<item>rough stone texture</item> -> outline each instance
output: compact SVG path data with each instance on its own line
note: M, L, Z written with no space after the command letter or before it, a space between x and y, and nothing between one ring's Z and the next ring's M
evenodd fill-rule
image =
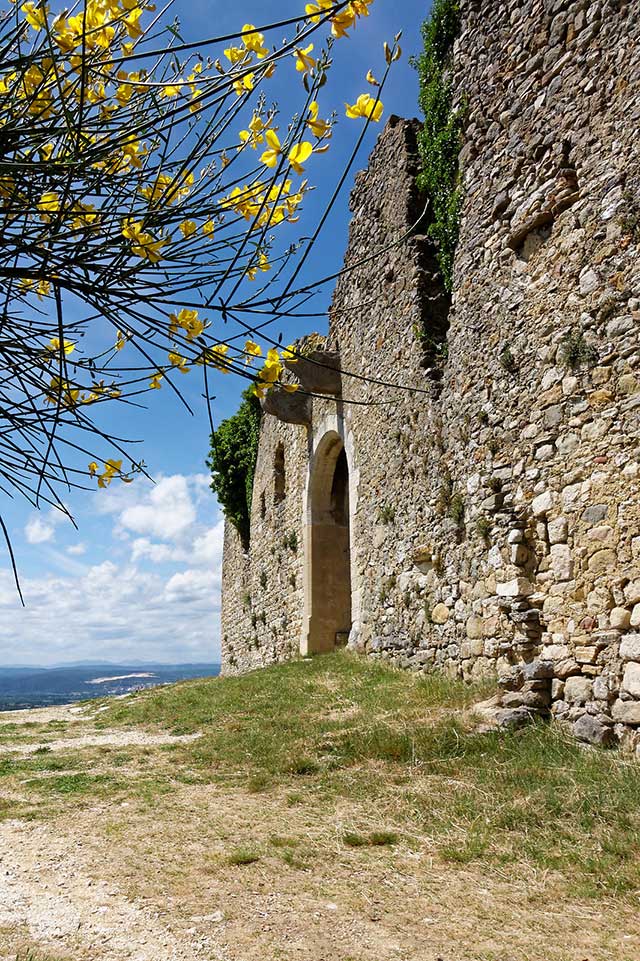
M342 436L349 464L352 612L350 647L415 670L438 668L469 679L537 662L552 665L538 693L530 677L507 689L523 707L550 699L553 715L572 724L579 737L599 741L589 714L632 746L640 741L640 701L635 682L622 691L622 676L640 656L640 492L640 145L640 11L638 3L619 0L462 0L463 29L455 48L454 89L469 104L462 161L465 195L452 305L438 285L431 246L418 234L339 279L324 349L340 353L342 395L313 398L311 426L289 426L265 417L254 493L251 554L244 559L233 530L226 533L223 586L223 668L227 672L265 663L299 649L304 607L305 510L314 452L328 429ZM352 195L353 219L346 262L350 264L402 237L422 209L414 187L415 123L393 120L387 126ZM287 452L287 494L277 511L270 502L275 446L282 440ZM447 360L433 360L414 335L424 322L437 340L447 328ZM583 344L579 362L572 367L562 343L569 334ZM295 529L299 553L279 551L279 539ZM376 385L352 377L353 372L385 383ZM267 515L260 514L261 496L266 490Z

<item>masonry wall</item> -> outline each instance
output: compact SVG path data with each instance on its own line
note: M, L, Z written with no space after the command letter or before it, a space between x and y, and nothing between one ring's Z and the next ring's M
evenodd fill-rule
M342 398L313 399L308 426L293 426L265 416L253 508L251 555L241 558L233 532L227 531L223 600L224 668L241 669L297 651L304 628L304 539L308 536L306 496L318 446L329 429L342 436L350 465L353 621L350 646L419 671L436 667L467 677L499 672L504 712L547 711L571 723L576 735L595 742L637 741L640 722L640 169L640 3L545 0L462 2L463 29L455 50L454 89L469 104L462 161L465 194L452 309L435 276L433 252L419 232L393 247L419 215L422 203L415 189L415 123L394 120L388 125L352 196L353 219L346 262L353 265L376 249L388 248L381 258L340 278L334 299L327 346L340 351ZM273 450L282 438L291 464L286 506L262 519L258 499L272 477ZM297 582L287 587L282 560L267 553L283 523L296 530L301 551L285 559ZM439 357L415 336L425 323L437 340L448 320L447 348ZM249 632L255 610L241 610L239 583L245 583L267 622ZM263 568L268 571L264 598L258 589Z

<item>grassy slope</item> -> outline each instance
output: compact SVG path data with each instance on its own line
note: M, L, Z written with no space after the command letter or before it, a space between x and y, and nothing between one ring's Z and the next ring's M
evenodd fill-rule
M580 895L637 897L640 887L640 766L618 754L582 748L556 728L542 725L507 734L475 734L469 706L484 693L440 677L420 678L342 653L267 669L241 678L187 682L110 703L93 721L93 729L140 729L203 734L195 741L152 748L85 749L0 761L0 773L16 795L22 794L20 811L11 802L0 815L44 816L101 798L116 801L132 797L150 801L192 785L214 784L219 788L282 797L283 808L323 802L328 810L346 800L366 804L371 817L343 835L347 846L427 845L441 862L476 863L511 872L522 868L556 872L566 890ZM259 855L243 846L229 853L229 863L248 864ZM296 860L283 842L283 860Z

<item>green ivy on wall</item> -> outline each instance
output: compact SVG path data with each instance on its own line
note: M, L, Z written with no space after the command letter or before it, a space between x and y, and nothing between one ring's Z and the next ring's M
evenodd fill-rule
M416 62L420 85L419 103L425 119L418 141L421 164L418 185L430 201L430 223L427 232L436 245L438 261L446 289L450 292L452 288L454 255L458 239L461 201L461 190L458 158L461 146L463 118L461 109L453 109L452 85L447 73L450 67L453 45L460 31L460 15L459 0L433 0L431 14L422 27L423 51Z
M255 467L257 458L261 413L260 402L250 388L243 393L243 400L237 413L221 423L211 437L211 449L207 465L212 473L211 489L215 492L226 516L237 529L245 549L249 546L251 505Z

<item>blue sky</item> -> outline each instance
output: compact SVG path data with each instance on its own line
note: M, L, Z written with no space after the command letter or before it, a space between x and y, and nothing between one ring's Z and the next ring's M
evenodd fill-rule
M132 485L112 485L108 491L75 492L65 500L78 526L77 532L63 514L45 509L37 513L27 503L9 502L0 492L0 507L10 532L20 572L26 607L20 607L4 554L0 568L0 665L60 663L89 657L121 662L131 658L165 662L216 661L219 654L220 575L223 525L217 503L209 488L205 463L209 442L209 425L198 382L184 378L184 390L196 413L191 417L165 389L149 394L149 410L114 414L113 427L129 437L142 440L140 450L155 483L138 478ZM323 91L324 116L336 108L339 118L329 153L309 164L308 173L317 190L308 196L301 219L291 230L291 242L312 230L361 128L344 117L344 101L353 102L360 93L371 90L363 80L369 68L379 75L385 69L382 45L402 29L403 58L395 64L382 97L385 108L383 122L391 114L417 116L417 79L407 60L420 49L419 25L428 13L429 0L374 0L369 18L360 20L353 38L336 43L330 81ZM268 19L293 17L304 8L303 0L280 0L267 4L251 0L229 3L176 0L173 11L180 18L184 40L196 40L238 30L247 22L261 26ZM327 276L340 268L346 245L348 222L348 196L355 172L363 167L381 126L372 124L355 166L301 278L301 283ZM218 422L235 410L246 381L218 374L211 391L216 395L214 414ZM277 96L285 114L296 108L303 93L294 69L290 81ZM324 321L297 320L282 328L286 342L313 329L324 330ZM332 294L330 285L319 292L309 309L325 312ZM283 31L275 32L270 41L279 42ZM290 92L296 96L289 107L286 98Z

